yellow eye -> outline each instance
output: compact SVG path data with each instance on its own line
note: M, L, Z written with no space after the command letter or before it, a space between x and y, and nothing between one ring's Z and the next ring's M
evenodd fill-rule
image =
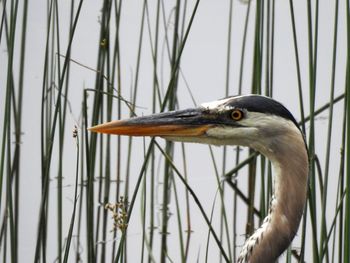
M236 109L232 111L231 114L231 118L236 121L238 121L242 119L244 114L243 113L241 110L237 109Z

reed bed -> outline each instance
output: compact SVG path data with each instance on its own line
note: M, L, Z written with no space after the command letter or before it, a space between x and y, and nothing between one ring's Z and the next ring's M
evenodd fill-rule
M195 106L202 102L236 94L256 93L276 98L292 111L305 135L309 151L310 168L308 200L297 236L279 262L350 262L350 132L350 66L350 9L348 1L258 1L125 1L119 0L91 1L75 0L69 1L47 0L44 4L26 0L0 0L1 21L0 28L1 65L0 70L1 134L0 174L0 262L235 262L245 239L260 224L267 213L273 185L271 164L265 157L252 150L239 147L217 147L167 142L157 138L129 138L88 133L87 127L107 121Z

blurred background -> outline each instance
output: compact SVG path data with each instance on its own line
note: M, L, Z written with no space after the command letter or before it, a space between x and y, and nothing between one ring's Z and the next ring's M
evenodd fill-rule
M297 236L279 262L350 262L350 194L347 190L350 186L350 136L348 132L350 101L347 97L350 89L349 61L350 11L348 1L277 1L273 0L189 1L56 0L38 1L0 0L0 150L0 262L235 262L246 237L258 227L267 213L273 187L273 172L267 159L249 149L233 147L214 147L196 144L166 143L162 138L133 138L92 134L86 128L106 121L145 115L155 112L191 107L231 95L256 93L272 97L286 106L292 113L305 133L310 155L310 182L308 202ZM215 243L210 227L221 240Z

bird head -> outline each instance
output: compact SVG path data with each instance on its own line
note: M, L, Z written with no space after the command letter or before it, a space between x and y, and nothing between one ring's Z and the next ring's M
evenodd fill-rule
M134 136L159 136L172 141L193 142L218 145L238 145L251 147L267 155L269 151L273 151L273 147L278 137L292 131L301 134L297 124L291 113L280 103L270 98L259 95L246 95L230 97L204 104L196 108L166 112L147 116L109 122L89 128L90 131L110 134Z

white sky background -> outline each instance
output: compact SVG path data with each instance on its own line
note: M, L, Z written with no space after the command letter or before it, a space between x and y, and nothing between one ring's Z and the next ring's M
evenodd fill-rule
M21 188L19 259L21 263L33 258L36 237L41 183L40 160L40 124L42 77L46 36L46 1L30 1L29 8L23 114L23 136ZM181 69L195 99L198 104L224 97L225 93L227 38L229 1L217 1L201 0L181 61ZM275 47L274 98L284 104L299 121L300 115L292 31L288 1L276 0ZM67 233L72 209L73 190L75 170L75 143L71 135L71 130L79 117L83 91L84 88L93 88L95 84L95 73L73 63L71 65L69 99L72 106L72 113L67 115L67 125L64 167L64 202L65 224L64 233ZM129 88L134 81L134 77L141 19L142 1L123 1L120 38L121 49L123 96L128 99L130 95ZM316 108L328 102L330 91L333 36L334 10L334 1L320 1L319 36L319 53L318 60ZM96 67L97 49L99 34L99 18L102 1L85 0L82 9L73 42L72 59L92 68ZM186 144L189 182L209 214L217 189L213 166L208 148L204 145ZM244 21L247 5L239 1L234 1L233 16L230 82L230 95L237 95ZM294 1L304 100L307 106L309 101L308 70L307 14L305 1ZM148 32L145 28L137 105L143 107L136 110L138 115L151 113L151 97L153 70L150 52ZM336 96L344 91L346 52L345 2L341 1L340 6L338 34L336 89ZM199 262L203 262L207 233L207 227L196 206L191 207L193 230L189 262L194 262L200 252ZM248 33L244 72L243 93L249 93L251 89L252 61L252 50L254 30L255 4L252 4ZM330 173L337 175L341 135L342 103L335 105L335 116ZM136 203L129 229L129 259L139 261L132 252L134 246L137 252L141 243L140 204ZM48 262L54 261L56 250L56 181L52 179L50 202L51 208L49 234L52 238L48 244ZM65 55L67 40L70 1L59 1L61 28L61 53ZM322 165L324 159L328 118L320 118L317 122L318 137L315 148ZM143 159L143 141L139 138L134 140L133 162L131 179L136 181ZM182 78L179 83L178 95L180 108L192 107L193 103ZM155 1L149 1L151 25L155 23ZM222 149L213 147L218 167L222 162ZM163 89L167 87L169 73L166 65L161 84ZM242 217L241 234L244 233L246 210L244 209L238 217ZM7 62L7 53L2 41L0 59ZM228 170L234 166L230 162L234 154L233 149L228 149ZM5 86L1 84L0 91L0 103L4 106ZM0 70L0 83L6 83L6 72L2 66ZM178 245L178 238L169 236L169 247ZM215 253L211 253L209 263L217 258L218 252L211 239ZM165 1L168 17L174 1ZM246 176L242 173L239 178L239 185L246 185ZM170 220L169 230L177 224L174 214ZM53 164L51 178L55 177L57 162L57 157ZM176 155L175 163L182 168L181 155ZM193 0L189 3L187 22L192 9ZM123 116L128 118L128 110L124 105ZM331 182L330 189L335 189L337 181ZM176 154L180 154L180 144L176 144ZM132 193L135 181L130 181L130 189ZM164 64L169 63L164 52ZM298 236L293 244L298 247ZM161 189L159 189L159 202L161 202ZM311 245L311 235L307 241ZM16 51L17 58L19 53L19 47ZM179 254L177 250L172 257ZM155 257L160 256L157 250ZM306 107L306 115L310 110ZM335 211L329 211L330 216ZM178 182L178 189L182 185ZM74 249L72 245L71 256ZM170 22L170 34L172 29Z

